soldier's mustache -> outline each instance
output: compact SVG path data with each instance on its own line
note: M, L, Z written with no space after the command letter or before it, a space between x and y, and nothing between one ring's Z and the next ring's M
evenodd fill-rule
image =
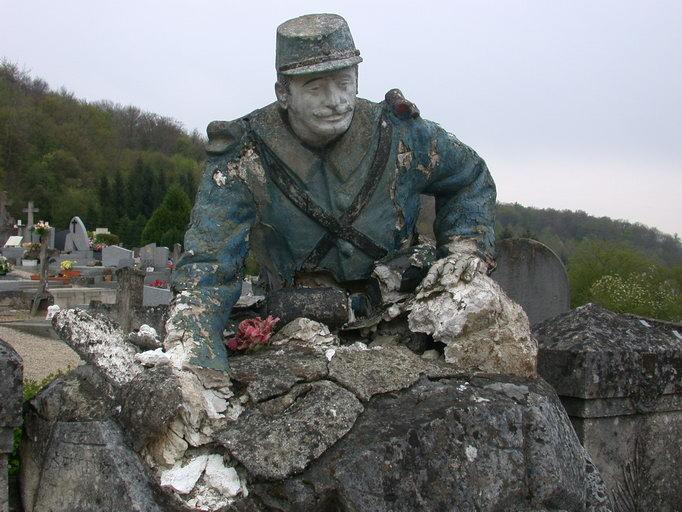
M314 117L319 118L323 118L342 115L352 111L353 107L349 105L344 105L337 107L331 108L317 109L312 112Z

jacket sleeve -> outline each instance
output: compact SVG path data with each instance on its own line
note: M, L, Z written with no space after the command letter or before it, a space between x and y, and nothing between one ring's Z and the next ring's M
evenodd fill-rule
M428 152L422 155L421 169L428 177L423 193L435 196L436 216L433 227L436 238L438 257L444 257L448 252L447 244L462 238L475 241L479 256L489 263L493 263L494 251L494 214L496 199L496 187L485 163L471 148L460 142L454 135L448 133L434 123L428 123Z
M238 158L237 149L217 156L209 156L191 215L189 227L185 235L185 252L177 265L173 280L173 289L176 294L171 309L170 328L182 333L184 351L189 352L187 359L191 364L221 370L227 369L227 358L222 333L233 307L241 293L243 264L249 249L248 238L256 217L255 206L251 194L245 182L227 172L229 160Z

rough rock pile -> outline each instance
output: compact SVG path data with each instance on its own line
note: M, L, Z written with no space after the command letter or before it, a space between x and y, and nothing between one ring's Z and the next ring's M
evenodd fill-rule
M159 348L144 351L110 321L77 309L60 312L53 321L58 332L89 364L56 381L34 400L27 421L28 439L23 452L23 495L27 512L88 510L325 511L561 510L592 511L611 510L601 480L579 442L556 395L543 380L510 376L463 373L461 366L413 352L396 336L345 345L322 324L300 318L283 328L265 349L232 357L229 375L195 367L179 366ZM146 330L146 346L154 347L153 336Z

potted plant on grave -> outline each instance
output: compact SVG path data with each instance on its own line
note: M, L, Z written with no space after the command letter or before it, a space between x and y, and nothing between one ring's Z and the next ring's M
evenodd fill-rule
M60 276L67 278L70 278L80 276L81 272L73 269L75 262L74 260L63 260L60 264Z

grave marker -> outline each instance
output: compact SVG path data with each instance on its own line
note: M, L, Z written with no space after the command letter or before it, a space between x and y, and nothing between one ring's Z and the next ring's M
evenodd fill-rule
M65 246L65 252L82 251L86 251L90 250L90 241L85 226L79 217L73 217L70 223L70 231L67 235Z
M133 266L134 262L133 257L133 252L120 246L108 246L103 248L102 253L102 266L121 268Z
M568 311L570 306L570 294L567 273L559 257L547 246L535 240L529 239L506 239L498 242L496 246L497 254L497 268L491 276L500 285L510 298L522 306L528 316L531 325Z

